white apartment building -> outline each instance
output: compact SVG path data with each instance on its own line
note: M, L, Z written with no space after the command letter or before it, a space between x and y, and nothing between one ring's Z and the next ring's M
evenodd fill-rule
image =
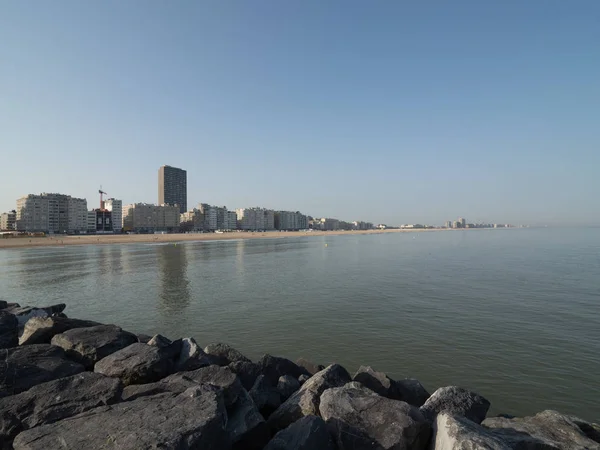
M16 219L16 211L13 210L2 214L0 216L0 231L10 231L15 229Z
M122 201L112 198L110 198L104 201L104 205L105 209L111 212L112 222L113 229L114 233L121 233L123 225L122 212Z
M77 233L86 232L88 228L87 220L88 218L87 203L86 199L68 197L68 233Z
M95 233L96 231L96 211L92 210L87 212L86 218L87 232L90 233Z
M83 213L80 206L85 203L87 210L87 203L85 199L76 199L64 194L48 193L43 193L39 195L31 194L18 199L17 201L16 220L18 231L36 232L65 233L84 229ZM73 218L69 217L71 213L70 206L73 206Z
M250 231L256 231L275 230L275 211L262 208L254 207L252 208L241 208L236 210L237 218L240 228L240 229Z
M180 223L180 210L178 206L148 204L142 203L128 204L122 208L122 222L124 231L129 231L146 233L161 232L173 232L178 231Z

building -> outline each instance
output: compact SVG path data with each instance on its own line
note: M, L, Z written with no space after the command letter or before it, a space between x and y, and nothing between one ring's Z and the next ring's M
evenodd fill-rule
M158 201L159 205L177 205L179 208L179 214L187 212L187 172L184 170L166 165L161 167L160 167L158 175Z
M88 233L96 233L103 234L114 233L113 225L112 212L105 209L95 209L91 211L88 211L87 220L87 229Z
M446 227L444 228L452 228L452 221L446 221L444 226Z
M466 228L466 219L462 218L459 218L458 221L460 225L460 228Z
M140 203L136 203L123 206L122 211L123 231L127 231L139 233L170 232L175 232L179 231L180 219L181 218L179 206L167 205L159 205Z
M354 221L356 222L352 222L352 229L355 230L370 230L374 228L373 223L360 221Z
M237 216L236 211L227 211L227 230L235 230L238 228L237 223Z
M87 208L87 201L84 199L68 197L68 232L73 234L84 233L88 231L87 218L88 213Z
M95 233L96 231L96 212L97 211L93 210L87 212L87 232L90 233Z
M256 207L250 208L241 208L236 210L238 226L241 230L252 231L258 231L275 230L275 212L272 210Z
M61 233L84 231L82 206L84 203L87 210L87 203L85 199L77 199L67 195L54 193L43 193L39 195L30 194L17 200L16 221L17 229L20 231L32 232ZM72 213L74 217L70 217L70 207L73 207Z
M204 218L203 231L216 231L218 228L218 214L217 207L204 203L200 203L197 208Z
M0 215L0 231L11 231L15 230L16 218L16 209L11 211L7 212Z
M308 227L308 221L306 216L297 211L296 212L288 211L276 211L274 217L274 225L275 229L283 231L295 231L309 228Z
M122 201L112 198L110 198L104 201L104 206L106 210L111 212L112 224L113 229L114 233L121 233L122 229Z

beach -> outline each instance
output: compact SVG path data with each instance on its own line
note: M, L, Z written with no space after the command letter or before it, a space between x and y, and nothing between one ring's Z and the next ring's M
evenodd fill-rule
M55 235L44 237L24 237L0 238L0 249L12 248L61 246L72 245L94 245L117 244L150 243L160 242L165 243L174 242L243 239L268 239L294 237L309 236L354 235L422 231L427 231L422 229L412 230L406 230L395 229L389 230L341 231L307 231L285 232L274 231L262 232L236 232L214 233L166 234L130 234L108 235Z

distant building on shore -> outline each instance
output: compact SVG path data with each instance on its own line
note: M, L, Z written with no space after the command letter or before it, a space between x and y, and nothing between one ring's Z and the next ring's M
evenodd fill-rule
M0 216L0 231L14 231L16 222L16 209L8 212L2 213Z
M274 214L274 228L281 231L294 231L308 229L308 223L307 216L297 211L296 212L288 211L276 211Z
M158 205L142 203L136 203L123 206L122 210L123 230L140 233L169 232L179 232L180 216L179 206L165 205Z
M239 226L239 229L249 231L270 231L275 229L275 212L272 210L256 207L250 208L241 208L236 210L237 218L237 222Z
M85 232L87 229L87 200L79 198L74 198L68 195L53 193L43 193L39 195L31 194L17 200L16 219L16 227L18 231L54 233L72 233Z
M111 212L112 226L114 233L121 233L122 229L122 201L112 198L110 198L104 201L104 206L107 211Z
M159 168L158 177L158 201L159 205L177 205L179 208L179 214L187 212L187 172L184 170L166 165Z

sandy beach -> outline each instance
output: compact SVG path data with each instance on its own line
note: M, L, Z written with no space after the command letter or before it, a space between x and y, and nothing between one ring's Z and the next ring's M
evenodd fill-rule
M90 245L142 243L200 241L209 240L248 239L301 237L341 235L356 235L423 231L427 230L403 230L396 229L390 230L344 231L279 232L275 231L265 232L237 232L215 233L173 234L102 235L87 235L77 236L57 235L45 237L34 237L0 238L0 249L35 247L53 247L71 245Z

